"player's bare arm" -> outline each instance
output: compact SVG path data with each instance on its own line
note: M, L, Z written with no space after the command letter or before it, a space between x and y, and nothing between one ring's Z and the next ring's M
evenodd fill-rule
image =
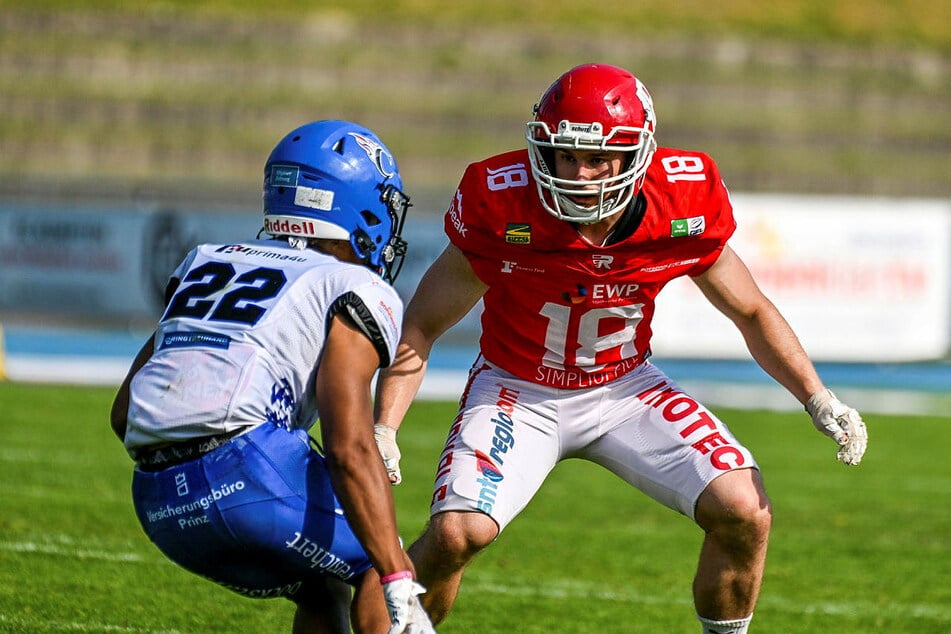
M458 248L450 244L434 262L423 277L406 311L401 338L394 363L381 373L376 406L376 422L397 430L422 381L432 345L447 330L463 318L485 293L487 287L474 273L468 261Z
M332 322L316 377L315 387L319 404L322 440L333 484L353 528L381 576L413 568L398 541L394 505L389 490L389 484L374 441L370 386L379 358L371 342L355 325L342 315L338 315Z
M772 377L782 385L802 403L819 431L833 439L839 446L838 459L849 465L858 465L867 447L867 431L864 422L857 411L841 402L822 382L799 340L788 323L775 306L760 290L743 261L727 245L713 266L694 280L707 299L736 325L743 337L755 361Z
M380 375L374 414L374 436L391 484L401 484L400 451L395 436L422 382L433 343L449 328L460 320L475 304L487 289L474 273L466 258L459 249L450 244L430 267L422 279L408 307L403 323L401 338L394 362Z
M804 405L811 395L822 389L823 385L807 355L789 324L770 300L762 293L745 264L730 247L726 246L714 265L693 280L709 301L735 324L741 333L755 361L770 375L794 395Z

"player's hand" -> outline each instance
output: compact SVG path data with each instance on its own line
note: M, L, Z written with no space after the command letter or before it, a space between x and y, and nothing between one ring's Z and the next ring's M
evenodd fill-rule
M435 634L435 630L427 614L419 601L418 595L425 593L425 588L409 576L404 578L397 579L383 584L384 596L391 622L388 634Z
M823 390L811 396L804 407L810 415L816 428L821 432L835 440L839 447L837 458L848 465L858 465L866 451L867 443L867 430L865 424L857 411L841 402L831 390Z
M401 453L397 444L396 439L397 430L392 427L381 424L374 424L374 436L388 474L390 482L394 486L401 483L401 473L399 465Z

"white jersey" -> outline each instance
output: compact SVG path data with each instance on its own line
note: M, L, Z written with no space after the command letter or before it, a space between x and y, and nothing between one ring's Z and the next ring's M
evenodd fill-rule
M309 429L316 421L318 408L313 381L331 318L344 310L375 345L383 368L393 360L400 333L403 305L393 288L369 269L311 250L297 250L278 240L255 240L237 244L204 244L192 250L172 275L180 282L156 330L153 356L132 378L125 445L130 453L138 447L229 433L270 421L287 428Z

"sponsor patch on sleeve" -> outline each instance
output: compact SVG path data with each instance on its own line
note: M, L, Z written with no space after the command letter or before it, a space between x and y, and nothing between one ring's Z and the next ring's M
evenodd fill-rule
M671 237L682 237L699 235L705 232L705 218L702 216L678 219L671 220Z
M507 243L520 244L529 244L531 241L531 225L526 223L507 223L505 231L505 240Z

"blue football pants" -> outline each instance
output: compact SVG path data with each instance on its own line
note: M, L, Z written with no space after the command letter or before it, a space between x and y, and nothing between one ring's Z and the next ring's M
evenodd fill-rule
M333 490L323 456L311 448L308 435L304 430L288 431L267 422L195 460L156 472L135 470L132 485L135 510L147 535L167 557L182 567L247 597L266 598L283 596L306 606L325 590L328 577L353 584L372 564L351 529Z

